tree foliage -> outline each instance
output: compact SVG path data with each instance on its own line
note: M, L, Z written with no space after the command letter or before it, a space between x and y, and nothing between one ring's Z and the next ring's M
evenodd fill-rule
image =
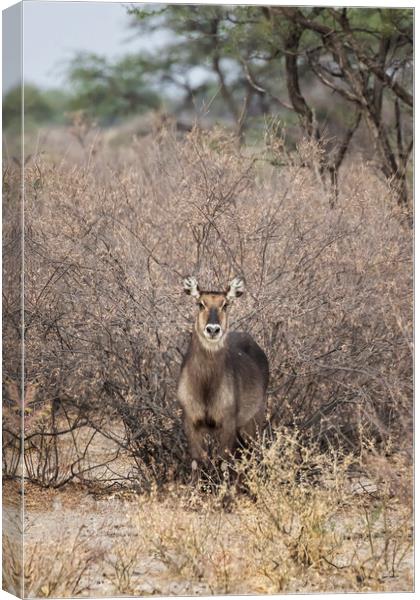
M23 99L25 115L25 127L29 128L34 125L38 125L48 122L61 123L64 119L64 114L67 109L68 96L63 92L59 90L43 90L32 84L27 84L22 88L18 86L10 90L3 99L3 125L6 130L20 130L20 126L22 109L22 99Z
M104 124L110 124L120 117L126 117L153 108L157 108L160 103L159 95L150 87L145 79L145 64L138 56L127 56L115 62L110 62L104 57L91 53L79 53L71 61L68 70L68 77L73 91L70 106L73 110L82 110L89 115L99 119Z
M337 185L337 174L354 134L362 121L369 132L379 167L391 185L399 204L408 204L407 169L412 149L413 13L411 9L315 8L244 6L195 6L161 5L149 9L130 8L134 26L143 33L165 30L167 41L150 64L157 82L164 84L169 81L184 91L184 104L193 106L195 97L208 93L206 107L214 102L214 85L219 100L223 101L227 112L236 124L238 134L242 136L253 115L277 112L294 115L307 135L321 141L323 135L335 132L331 117L334 106L341 106L340 139L336 140L334 152L327 148L321 175L329 173L334 189ZM332 95L329 108L319 107L311 90L315 85ZM326 122L320 126L320 117Z

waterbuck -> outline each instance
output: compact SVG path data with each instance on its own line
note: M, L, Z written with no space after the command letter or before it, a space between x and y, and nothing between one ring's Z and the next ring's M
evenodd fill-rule
M228 311L234 300L243 294L244 282L240 277L233 278L226 291L201 291L194 276L184 279L184 291L196 301L198 310L188 349L182 364L177 393L184 413L184 423L192 461L192 478L197 479L199 466L207 466L212 457L220 460L233 454L239 443L246 442L247 438L255 439L260 433L265 420L266 394L269 374L268 361L264 352L248 333L228 331Z

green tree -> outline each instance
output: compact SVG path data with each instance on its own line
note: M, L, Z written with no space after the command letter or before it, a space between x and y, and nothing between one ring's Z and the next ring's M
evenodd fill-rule
M103 124L110 124L118 118L125 117L159 107L161 102L160 96L150 86L146 80L147 69L145 67L145 62L136 56L128 56L111 64L104 57L89 53L80 53L73 58L68 68L68 78L73 90L70 106L72 110L82 110L92 117L98 119Z
M327 165L335 185L338 172L351 138L362 118L367 127L380 168L390 184L398 204L407 206L409 199L407 180L407 168L413 145L412 127L413 29L413 10L379 9L338 9L328 8L302 9L286 7L272 7L268 17L273 23L279 21L287 23L287 33L284 38L286 51L285 70L290 101L308 135L321 136L315 114L303 96L300 83L299 58L305 61L320 82L342 98L353 111L353 121L348 127L332 163ZM385 106L393 108L393 119L389 118Z
M22 106L22 96L24 100L25 124L26 127L38 126L50 122L64 122L64 114L67 109L68 96L60 90L41 90L37 86L30 84L26 84L23 89L19 86L12 89L7 93L3 99L3 124L4 128L9 130L18 128L20 123Z
M249 114L268 112L271 99L267 98L250 84L242 66L242 54L248 55L253 45L255 37L263 36L267 25L261 18L260 10L251 7L207 6L193 6L168 5L143 9L134 8L129 11L133 18L132 24L142 35L162 31L166 41L157 54L149 56L148 64L151 75L164 87L172 86L181 92L180 109L189 108L207 109L210 104L214 115L222 102L225 114L236 123L238 134L242 136ZM273 56L271 61L260 61L258 71L264 71L269 79L273 75L277 67ZM252 22L252 27L246 28L248 22ZM259 26L256 22L257 17L260 21Z
M161 5L147 9L130 9L134 26L142 32L166 31L167 42L159 50L158 55L148 60L148 67L162 85L170 82L184 89L184 101L192 104L195 96L208 92L207 105L212 104L215 83L228 112L237 124L238 135L242 135L250 116L259 113L286 111L296 116L306 134L322 143L323 133L331 124L331 117L320 127L320 117L331 114L330 106L319 107L305 90L315 82L334 93L334 105L339 105L344 115L341 124L342 135L334 144L334 149L327 147L321 167L322 176L329 174L336 196L338 172L354 134L362 121L366 124L379 166L390 183L398 203L408 205L407 168L412 150L412 135L413 11L409 9L356 9L269 7L253 6L197 6ZM193 75L199 66L204 76L200 79Z

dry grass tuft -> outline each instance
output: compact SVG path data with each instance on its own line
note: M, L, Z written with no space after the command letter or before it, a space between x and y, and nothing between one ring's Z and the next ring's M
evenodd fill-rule
M51 597L62 597L84 595L89 587L83 579L94 559L94 554L87 548L86 543L81 540L82 532L80 528L75 534L63 537L59 540L38 542L29 546L25 544L23 572L23 589L21 588L22 582L22 564L13 541L5 533L3 537L3 587L13 593L20 590L28 598Z
M235 495L229 512L220 508L225 490L219 489L219 496L205 495L197 489L169 490L159 498L153 495L140 505L132 518L135 536L125 538L122 546L126 563L130 565L129 585L123 584L134 594L140 594L143 583L134 575L144 556L152 557L164 567L162 578L168 578L179 594L196 589L208 594L275 593L311 591L365 591L412 590L412 510L390 493L389 480L373 481L362 474L357 459L339 452L321 453L313 446L302 446L296 434L280 432L273 445L262 450L262 462L252 461L242 465L253 500L242 494ZM410 470L403 474L410 479ZM120 567L115 565L116 576Z

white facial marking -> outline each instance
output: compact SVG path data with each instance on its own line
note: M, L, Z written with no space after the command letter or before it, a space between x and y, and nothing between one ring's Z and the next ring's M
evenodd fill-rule
M224 346L226 336L223 334L216 338L210 338L205 334L203 335L198 335L199 341L204 348L208 351L212 352L217 351L223 348Z
M204 329L203 333L206 338L210 340L216 341L222 337L223 335L223 331L220 325L218 324L207 324L205 328Z

